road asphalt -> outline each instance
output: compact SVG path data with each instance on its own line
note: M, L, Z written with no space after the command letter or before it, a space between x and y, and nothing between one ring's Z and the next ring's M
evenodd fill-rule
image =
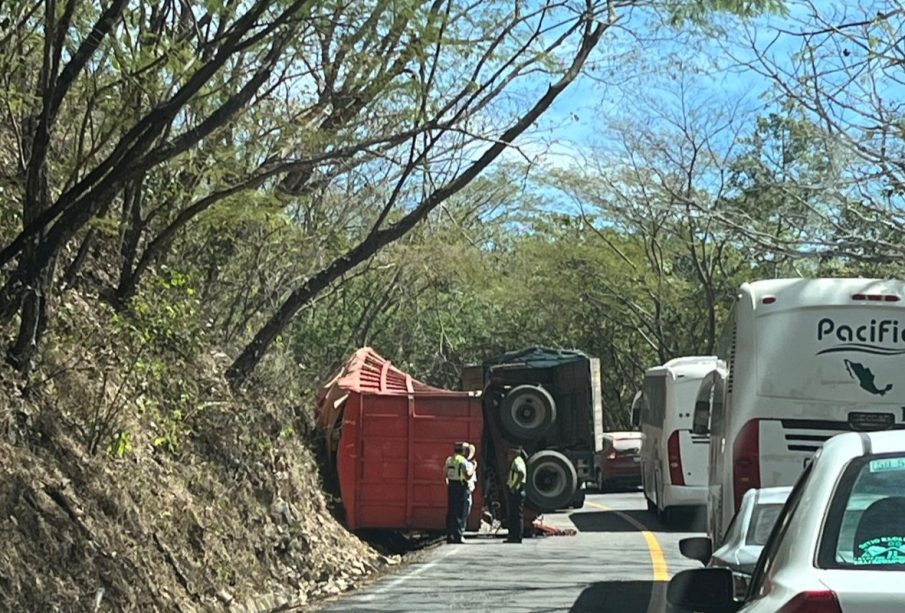
M478 612L659 613L666 610L665 593L667 580L678 571L699 566L696 562L683 558L677 549L680 538L700 534L703 527L702 518L691 515L678 518L676 525L665 526L649 513L641 492L605 494L589 494L583 509L544 515L544 524L560 528L575 528L575 536L550 536L524 540L522 544L503 543L504 530L498 535L466 536L466 543L459 545L442 545L429 552L417 561L374 583L326 604L322 611L347 612L416 613L438 611Z

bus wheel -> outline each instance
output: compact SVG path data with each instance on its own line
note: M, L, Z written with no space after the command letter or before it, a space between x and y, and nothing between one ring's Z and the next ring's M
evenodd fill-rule
M539 439L552 425L556 420L557 413L554 400L550 393L542 387L534 385L521 385L512 389L503 399L500 410L502 426L508 436L515 441L533 441Z
M552 512L558 509L566 508L574 498L578 485L578 479L576 469L570 460L562 454L553 450L545 450L536 453L529 458L527 464L527 475L526 492L528 500L539 510L543 512Z

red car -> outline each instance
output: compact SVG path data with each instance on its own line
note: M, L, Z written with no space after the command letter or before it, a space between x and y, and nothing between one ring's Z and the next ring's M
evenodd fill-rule
M640 457L642 441L642 434L638 432L610 432L603 435L603 448L597 455L597 462L596 477L599 491L605 491L614 489L635 488L641 485L641 478Z

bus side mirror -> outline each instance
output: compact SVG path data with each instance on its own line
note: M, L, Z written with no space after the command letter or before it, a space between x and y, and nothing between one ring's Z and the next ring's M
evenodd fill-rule
M640 407L634 407L631 411L631 422L632 426L636 427L640 426L641 420L641 411Z
M709 422L710 420L710 403L707 401L700 401L700 400L695 403L693 418L692 433L700 435L705 435L710 434Z

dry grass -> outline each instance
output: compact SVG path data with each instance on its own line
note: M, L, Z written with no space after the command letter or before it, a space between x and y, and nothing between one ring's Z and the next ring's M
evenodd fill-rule
M74 324L51 339L47 358L26 385L13 373L0 368L0 486L0 609L28 611L268 611L289 605L302 606L351 587L390 562L340 526L328 512L316 464L305 435L310 418L299 397L281 380L279 386L264 381L245 397L234 397L220 378L222 355L208 349L178 364L164 384L129 374L130 355L123 339L112 338L106 324L109 313L69 296ZM166 395L181 389L194 389L192 399L178 398L184 410L173 424L174 444L159 442L174 400ZM98 410L121 406L93 455L88 441ZM125 432L128 439L111 439L111 435Z

